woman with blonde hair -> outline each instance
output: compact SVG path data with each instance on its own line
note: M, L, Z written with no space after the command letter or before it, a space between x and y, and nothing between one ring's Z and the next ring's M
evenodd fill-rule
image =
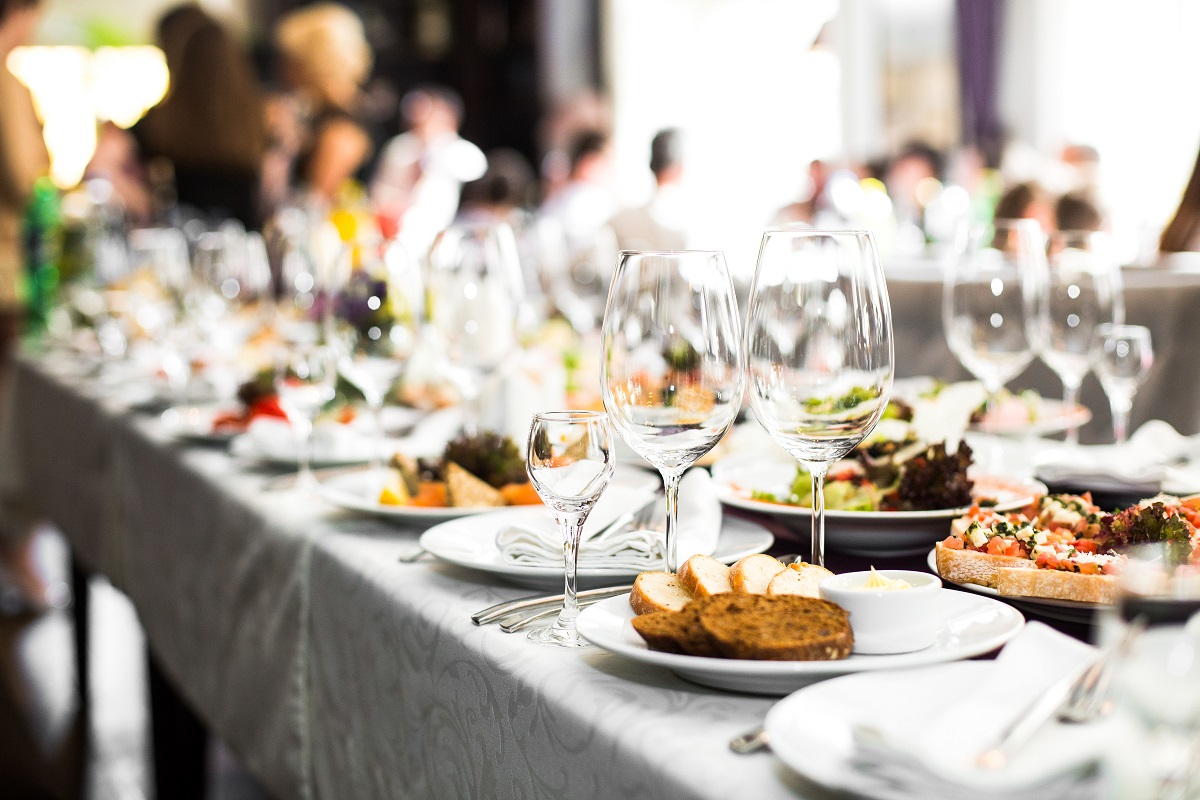
M1200 250L1200 155L1199 153L1177 210L1161 235L1159 250L1164 253L1183 252Z

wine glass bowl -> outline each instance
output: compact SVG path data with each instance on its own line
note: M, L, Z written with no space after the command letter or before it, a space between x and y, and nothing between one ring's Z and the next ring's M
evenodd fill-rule
M588 516L610 481L614 471L611 432L606 414L593 411L559 411L535 414L528 437L526 464L531 483L544 504L551 510L564 538L564 605L553 625L530 632L529 639L539 644L574 647L587 645L574 628L579 611L576 594L576 572L582 528Z
M336 369L333 356L327 346L319 344L302 344L293 347L277 364L275 386L280 403L297 434L299 470L296 485L301 491L310 491L315 488L316 482L311 470L313 427L319 412L335 395Z
M1103 324L1095 329L1095 345L1092 352L1094 366L1103 388L1109 399L1113 419L1114 439L1118 444L1125 442L1128 434L1128 426L1133 400L1138 388L1147 378L1153 365L1154 357L1150 330L1144 326Z
M875 426L887 405L894 377L891 311L885 282L872 236L864 231L825 231L790 228L765 232L760 247L747 318L745 336L752 405L757 419L775 441L807 469L813 480L812 563L824 563L823 478L829 465L848 454Z
M677 570L676 511L678 484L683 472L717 444L730 430L740 410L746 382L735 291L722 253L710 251L640 252L624 251L619 256L605 311L601 341L602 401L615 429L634 451L659 469L667 489L667 570Z

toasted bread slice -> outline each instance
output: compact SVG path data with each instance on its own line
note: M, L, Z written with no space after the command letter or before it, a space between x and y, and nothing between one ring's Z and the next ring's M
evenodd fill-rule
M848 611L831 602L808 597L729 594L711 598L699 611L700 625L708 635L717 652L728 658L763 660L834 660L847 658L854 646Z
M477 507L500 507L508 505L501 493L454 462L449 462L446 467L447 500L450 507L472 508Z
M958 550L949 548L940 542L935 547L937 570L940 577L952 583L968 583L996 588L1000 570L1005 568L1018 569L1036 569L1035 563L1027 558L995 555L969 550Z
M410 495L414 495L418 493L420 486L420 474L418 465L415 459L402 453L397 452L392 456L389 466L399 472L405 484Z
M818 565L801 562L788 565L787 569L774 576L769 583L766 594L771 596L782 595L791 595L818 598L819 596L819 582L834 575L831 571Z
M732 566L729 571L729 580L733 592L747 594L766 594L769 585L773 577L786 569L782 562L775 558L765 554L754 554L741 559Z
M697 554L689 558L679 569L678 574L681 585L696 598L701 598L732 591L729 575L729 567L706 555Z
M711 657L718 655L707 634L699 623L699 615L706 601L692 601L679 612L657 612L635 617L632 623L634 628L645 641L650 649L665 652Z
M664 572L642 572L637 576L630 594L630 604L636 614L640 615L655 612L679 612L692 598L692 594L684 589L676 575Z
M1017 597L1036 597L1094 603L1114 604L1117 596L1117 580L1111 575L1087 575L1054 569L1001 568L998 573L997 589L1001 595Z

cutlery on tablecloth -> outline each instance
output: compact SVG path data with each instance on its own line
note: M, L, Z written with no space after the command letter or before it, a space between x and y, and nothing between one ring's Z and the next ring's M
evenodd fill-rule
M769 746L769 742L765 727L760 725L730 739L729 746L734 753L741 755L757 752Z
M398 557L398 561L401 563L414 563L426 557L432 555L428 551L420 547L418 547Z
M540 595L521 598L496 604L474 613L471 618L475 625L484 625L518 612L532 610L539 607L552 606L557 610L561 605L564 596L560 595ZM602 600L631 591L632 585L594 589L578 592L577 597L583 600Z
M509 615L500 620L499 626L504 633L514 633L558 613L558 606L550 606L548 607L539 607L532 610L520 611ZM581 597L577 596L577 603L580 608L584 608L609 598L605 596Z

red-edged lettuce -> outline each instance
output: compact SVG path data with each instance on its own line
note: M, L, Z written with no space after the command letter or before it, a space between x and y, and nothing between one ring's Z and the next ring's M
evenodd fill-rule
M1166 552L1166 557L1170 562L1178 564L1186 563L1192 549L1190 541L1191 528L1178 511L1158 501L1145 506L1133 506L1122 511L1105 516L1101 521L1101 532L1094 538L1102 550L1107 549L1122 551L1135 545L1152 544L1162 544Z

